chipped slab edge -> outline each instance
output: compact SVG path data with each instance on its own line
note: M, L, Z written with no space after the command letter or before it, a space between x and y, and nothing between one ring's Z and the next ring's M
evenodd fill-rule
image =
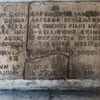
M94 90L92 89L96 90L100 90L100 80L88 80L86 79L82 80L78 80L73 79L69 80L0 80L0 90Z

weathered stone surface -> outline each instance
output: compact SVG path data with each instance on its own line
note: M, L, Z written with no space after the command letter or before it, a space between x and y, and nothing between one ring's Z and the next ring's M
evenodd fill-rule
M89 80L84 79L80 80L73 79L72 81L72 79L70 80L66 79L68 80L0 80L0 91L3 90L1 91L7 90L11 91L12 90L27 91L38 90L60 90L75 91L100 91L100 80L93 80L87 79Z
M49 91L0 91L0 98L3 100L49 100Z
M65 35L61 33L60 32L61 26L63 30L64 28L65 30L65 24L61 23L58 22L60 22L59 20L63 18L59 17L61 18L55 17L56 15L56 7L59 7L60 3L58 4L54 3L38 4L34 3L30 5L29 20L29 25L28 42L28 46L27 48L29 52L28 53L28 57L31 59L35 59L33 58L44 56L49 54L60 53L67 55L67 53L69 49L68 46L70 45L67 43L68 41L67 39L65 42L64 37ZM58 8L58 10L61 9L59 8ZM54 6L57 5L59 6ZM61 11L57 11L59 12ZM62 8L62 5L61 6Z
M100 100L100 93L99 91L95 92L85 91L0 91L0 98L2 98L2 100Z
M28 5L23 3L24 4L20 3L0 3L0 79L19 79L23 78L24 61L25 57L26 49L25 51L26 45L26 40L27 24L27 19L28 9Z
M28 46L27 46L29 62L27 62L26 67L27 68L26 71L25 75L27 79L33 78L38 79L40 78L45 79L63 79L67 78L68 58L69 60L67 52L69 48L68 47L67 41L64 41L64 39L61 39L64 35L62 34L58 35L57 30L59 31L59 21L58 17L54 17L47 15L46 17L45 14L47 12L49 14L53 12L55 13L55 6L52 5L54 4L34 4L34 3L30 5L29 20L29 25L28 42ZM53 24L58 25L58 26L52 27L53 25L51 27L53 28L49 28L49 26L46 29L45 27L47 26L43 24L47 24L49 25L50 23ZM52 19L53 17L55 19ZM61 26L64 27L64 25ZM52 23L51 21L52 20ZM58 28L55 28L56 27ZM60 38L60 41L59 39Z
M100 78L100 60L99 62L100 56L99 50L100 48L100 37L100 28L100 8L99 3L91 2L92 3L85 2L73 3L63 2L61 3L50 2L48 3L33 3L30 5L29 20L29 24L28 43L28 48L27 46L28 52L28 58L32 61L30 62L34 62L34 59L40 57L47 55L57 54L61 54L65 55L69 57L68 66L67 65L69 72L69 78L92 78L92 79L96 78L96 79ZM62 61L63 60L59 61L63 65ZM59 64L55 66L57 68ZM60 73L59 76L60 78Z
M71 25L71 29L73 29L74 28L77 32L75 36L76 38L76 40L74 40L74 43L71 56L70 57L70 65L69 78L82 79L100 79L100 7L99 3L94 2L96 3L90 2L92 3L88 3L84 2L86 3L77 3L76 5L72 4L71 3L69 9L73 9L72 10L74 14L74 18L75 20L71 21L74 23Z
M51 100L99 100L100 98L100 92L98 91L99 92L91 91L54 91L53 93L52 91Z
M25 66L25 79L66 79L67 77L67 73L68 59L65 55L55 54L51 55L48 55L43 57L37 58L32 61L27 62Z

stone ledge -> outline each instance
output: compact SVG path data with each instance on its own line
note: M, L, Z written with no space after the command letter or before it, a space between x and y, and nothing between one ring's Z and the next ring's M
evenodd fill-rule
M0 90L100 90L100 80L77 80L71 79L73 80L0 80Z

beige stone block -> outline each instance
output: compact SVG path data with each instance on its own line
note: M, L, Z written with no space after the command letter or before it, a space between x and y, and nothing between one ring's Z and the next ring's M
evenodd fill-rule
M29 26L28 39L28 43L27 47L28 53L29 62L26 62L25 73L25 77L31 79L65 79L67 78L68 60L69 59L68 57L69 43L67 39L65 42L64 38L64 34L60 33L60 26L63 30L65 28L65 24L62 23L61 26L59 21L59 20L63 18L53 17L56 16L55 13L56 7L57 7L58 10L57 11L60 12L58 7L60 7L59 4L53 3L48 3L44 4L38 3L33 3L30 5L29 14ZM57 6L56 6L54 5L59 5ZM62 5L61 7L62 10Z
M27 62L25 66L25 79L66 79L67 77L68 60L68 58L64 55L56 54L52 54L54 55L48 55L43 57L37 58L32 61Z
M32 3L30 4L29 15L29 22L28 43L27 47L28 53L28 57L30 61L32 64L27 65L27 68L29 65L29 67L32 72L27 72L27 75L31 76L31 74L29 73L35 72L37 68L33 63L34 63L34 59L36 60L36 58L40 58L43 60L38 60L38 62L35 61L35 63L42 65L43 66L38 68L38 73L40 69L44 71L48 69L51 65L52 68L51 62L52 63L49 59L51 58L50 56L45 58L41 58L47 55L60 54L67 56L68 60L68 63L66 67L68 71L66 71L66 72L68 76L67 78L80 78L84 79L86 78L93 79L97 78L96 79L100 78L100 52L99 54L100 48L100 3L96 2L50 2L44 3ZM60 69L61 66L66 65L66 61L64 62L63 62L63 57L56 61L59 64L55 65L55 69ZM33 78L43 78L41 74L35 75L33 73ZM48 64L48 68L44 66L45 63ZM61 74L59 74L58 77L61 77ZM59 59L58 55L56 59ZM63 67L62 70L64 70ZM49 77L51 77L50 74Z
M27 23L28 15L27 17L28 11L28 5L25 3L0 3L0 79L22 79L23 77L23 72L26 52L25 48L26 50L26 39L27 27Z

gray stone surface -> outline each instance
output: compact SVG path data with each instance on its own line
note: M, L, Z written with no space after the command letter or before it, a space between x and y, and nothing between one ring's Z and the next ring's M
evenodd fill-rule
M100 90L100 81L98 80L1 80L0 83L0 90Z
M99 3L99 0L51 0L54 1L64 1L73 2L77 1L82 2L94 2L98 1Z
M99 92L93 91L59 91L61 92L56 91L51 93L53 94L51 95L52 99L50 100L100 100L100 92L98 91Z
M100 92L98 91L91 91L93 92L89 91L0 91L0 99L5 100L100 100Z
M0 91L0 99L3 100L49 100L49 91Z

